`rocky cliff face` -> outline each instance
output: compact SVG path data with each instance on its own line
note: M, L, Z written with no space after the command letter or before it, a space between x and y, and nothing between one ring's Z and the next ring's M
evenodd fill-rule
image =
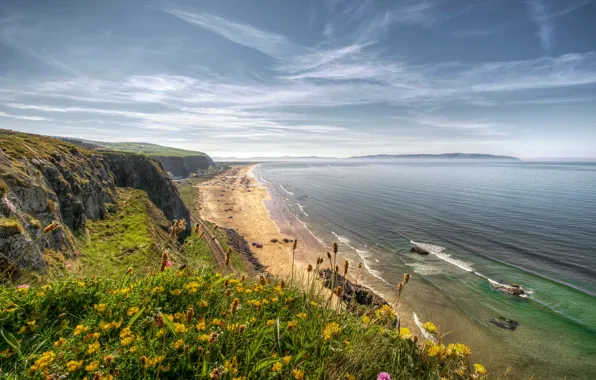
M199 170L203 170L215 165L212 159L208 156L187 156L183 157L165 156L156 156L155 158L161 162L165 171L172 174L175 177L180 177L184 178L190 176L191 173L195 173Z
M45 266L44 256L60 252L70 256L76 243L76 236L84 235L87 219L103 219L108 211L115 206L117 198L116 186L125 186L145 190L150 198L169 220L184 218L190 220L189 212L184 205L175 186L169 179L160 164L144 156L113 153L99 153L52 138L0 130L0 272L10 263L18 263L18 267L26 267L42 270ZM43 235L43 228L56 220L64 227L60 230Z
M126 153L114 152L105 152L103 155L107 163L109 169L114 175L117 186L124 187L130 187L146 191L150 199L164 214L170 221L176 219L184 219L190 221L190 213L180 197L178 189L170 180L160 162L144 156ZM190 222L187 226L188 231L190 232Z

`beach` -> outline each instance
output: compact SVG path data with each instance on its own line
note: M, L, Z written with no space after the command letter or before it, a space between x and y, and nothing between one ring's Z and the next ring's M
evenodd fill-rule
M251 247L253 253L272 275L285 277L291 275L292 265L292 242L284 242L284 239L293 240L298 238L298 242L294 257L295 273L304 273L308 264L315 266L318 257L326 257L326 252L332 248L323 247L319 241L284 207L282 203L272 198L266 187L259 183L251 174L254 165L237 166L207 182L199 185L201 197L201 218L212 222L221 227L236 229L249 244L258 243L262 244L262 248Z

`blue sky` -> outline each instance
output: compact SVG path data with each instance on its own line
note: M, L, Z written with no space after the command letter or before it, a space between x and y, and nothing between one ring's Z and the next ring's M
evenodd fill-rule
M596 157L596 0L359 0L281 1L277 0L141 1L4 0L0 6L0 128L105 141L141 141L204 151L214 156L257 156L302 155L339 156L390 153L419 153L472 152L513 155L520 157Z

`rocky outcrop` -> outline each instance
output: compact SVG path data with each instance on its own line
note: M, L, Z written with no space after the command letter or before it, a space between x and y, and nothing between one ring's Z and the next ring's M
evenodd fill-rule
M388 304L383 298L375 294L373 291L366 287L352 282L348 280L343 276L335 272L328 268L319 271L319 277L323 280L323 284L326 288L335 290L340 285L342 288L343 301L349 305L354 304L378 307Z
M117 186L124 187L130 187L146 191L151 201L163 212L167 219L171 221L175 219L185 219L190 222L190 213L181 199L177 188L168 177L161 163L146 156L128 153L112 152L104 152L103 155L109 169L114 176ZM187 231L190 232L191 224L187 222Z
M228 245L238 252L242 254L254 267L255 271L260 272L265 272L265 267L256 257L252 251L247 241L235 229L231 228L223 228L228 238Z
M213 161L210 157L205 155L206 156L186 156L182 157L170 156L155 156L154 158L160 161L165 171L172 174L176 178L185 178L190 176L190 174L195 173L200 170L205 170L216 164Z

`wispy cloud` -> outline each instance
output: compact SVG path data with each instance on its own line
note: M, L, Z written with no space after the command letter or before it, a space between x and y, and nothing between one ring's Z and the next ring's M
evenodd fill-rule
M43 117L35 116L31 116L15 115L0 111L0 117L4 117L9 118L22 120L33 121L50 121L53 119Z
M526 3L530 17L537 24L538 28L537 34L544 50L549 51L552 46L552 35L554 31L554 26L550 21L548 8L543 0L527 0Z

